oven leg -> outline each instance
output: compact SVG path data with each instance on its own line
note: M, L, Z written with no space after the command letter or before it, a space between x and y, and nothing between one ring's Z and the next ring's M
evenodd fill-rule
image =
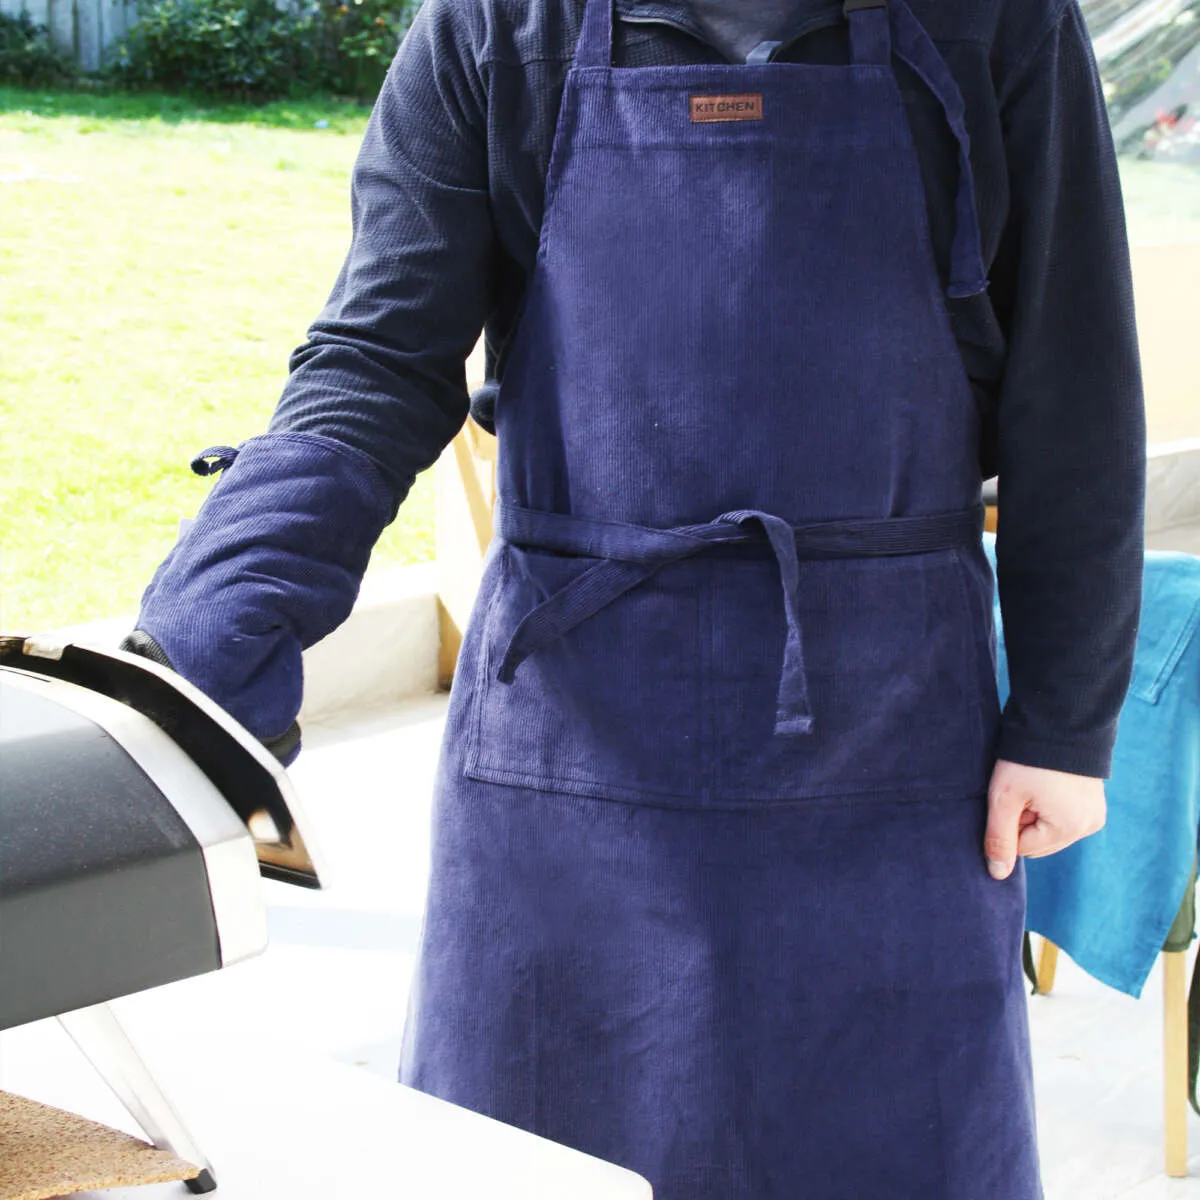
M185 1182L189 1190L198 1195L216 1190L216 1181L209 1163L138 1053L110 1006L101 1004L58 1016L59 1022L117 1097L142 1128L155 1146L199 1167L200 1175Z

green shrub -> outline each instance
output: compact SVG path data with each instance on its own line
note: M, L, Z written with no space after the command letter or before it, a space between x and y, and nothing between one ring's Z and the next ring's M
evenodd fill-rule
M299 0L284 7L273 0L140 0L138 21L118 46L108 73L128 85L264 99L331 91L366 101L373 99L415 7L409 0Z
M329 38L331 74L328 85L338 93L372 100L378 92L390 62L419 5L419 0L325 0L323 11Z
M78 70L74 62L55 48L51 42L46 27L35 23L27 12L23 10L17 15L0 13L0 83L39 86L55 85L70 82L77 76Z
M315 9L279 9L269 0L143 0L138 6L138 21L117 47L111 71L125 82L177 91L194 91L266 99L317 86L319 56L315 52Z

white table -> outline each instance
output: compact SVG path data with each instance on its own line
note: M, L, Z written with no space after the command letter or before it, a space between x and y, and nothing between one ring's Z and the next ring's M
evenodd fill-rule
M125 1017L131 1032L147 1051L158 1077L214 1164L218 1180L217 1200L368 1200L377 1196L435 1200L651 1200L651 1187L636 1174L384 1080L365 1070L314 1055L286 1059L278 1045L203 1030L170 1037L164 1027L148 1039L135 1014ZM0 1034L0 1086L134 1133L139 1132L59 1028L50 1021ZM180 1183L81 1194L96 1200L184 1200L189 1195Z

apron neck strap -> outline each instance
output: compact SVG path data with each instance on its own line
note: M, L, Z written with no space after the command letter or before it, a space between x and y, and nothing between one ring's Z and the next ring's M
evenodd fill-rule
M612 67L614 0L587 0L581 30L574 57L574 65L581 67Z
M902 0L846 0L843 7L850 29L851 61L856 64L888 64L893 53L919 76L940 103L958 145L959 179L955 210L955 231L951 249L950 278L946 293L952 298L963 298L981 293L988 287L983 261L973 173L969 156L970 144L965 122L965 105L959 88L927 31Z
M892 39L887 0L845 0L843 10L849 26L850 48L850 62L856 65L891 65Z

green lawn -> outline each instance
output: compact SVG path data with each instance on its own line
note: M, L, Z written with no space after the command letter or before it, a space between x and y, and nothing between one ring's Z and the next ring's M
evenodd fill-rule
M140 590L172 543L179 517L194 512L212 482L191 475L187 460L205 445L237 442L263 429L280 391L289 354L326 298L349 239L348 176L367 112L336 102L202 108L178 98L43 94L0 89L0 510L0 628L14 632L136 611ZM423 478L376 550L373 566L432 557L433 498L429 478Z

